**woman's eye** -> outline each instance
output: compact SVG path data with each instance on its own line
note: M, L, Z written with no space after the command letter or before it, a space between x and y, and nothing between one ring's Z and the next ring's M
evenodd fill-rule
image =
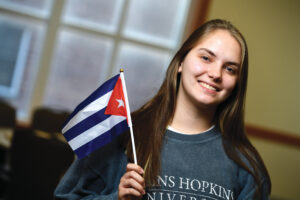
M236 70L232 67L230 66L226 66L226 70L231 73L234 74L235 74Z
M209 57L207 56L201 56L201 59L205 61L210 61Z

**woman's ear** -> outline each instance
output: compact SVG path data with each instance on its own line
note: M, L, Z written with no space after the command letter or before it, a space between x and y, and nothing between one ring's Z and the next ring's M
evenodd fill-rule
M181 73L182 71L182 63L181 61L179 68L178 69L178 73Z

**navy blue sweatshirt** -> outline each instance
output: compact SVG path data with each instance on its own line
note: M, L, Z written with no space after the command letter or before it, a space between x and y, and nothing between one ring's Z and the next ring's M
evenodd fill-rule
M166 131L161 158L161 173L158 179L158 185L147 187L143 199L150 200L213 200L217 199L234 200L232 199L243 200L254 199L254 195L256 188L253 177L245 170L239 166L227 156L223 148L221 135L217 128L213 128L205 132L191 135L178 133L170 130ZM111 143L105 147L85 158L74 162L56 188L55 195L57 198L74 200L77 199L91 199L95 200L106 199L117 200L118 187L120 179L125 172L127 161L124 151L115 144ZM267 186L266 184L263 191L263 199L268 199ZM260 181L264 181L263 177Z

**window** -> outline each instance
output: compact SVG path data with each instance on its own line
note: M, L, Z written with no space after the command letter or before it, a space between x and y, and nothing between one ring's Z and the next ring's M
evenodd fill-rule
M1 49L1 64L0 71L1 76L0 91L0 98L8 101L17 109L17 113L19 120L28 116L32 96L40 59L46 28L43 20L38 20L34 18L24 17L13 13L23 9L23 6L16 6L15 4L9 3L5 4L5 1L1 1L0 8L4 3L8 9L8 7L14 11L0 9L0 13L1 35L0 39Z
M30 41L30 35L31 35L29 30L25 28L4 22L0 22L0 42L2 47L0 50L0 72L1 70L0 79L0 95L11 99L15 98L19 92L21 81L24 70L25 65Z
M3 0L0 4L0 14L5 13L8 23L16 23L20 21L12 18L21 18L27 23L32 36L30 41L28 57L24 70L20 91L15 100L14 105L18 107L19 118L27 118L31 108L41 105L71 110L104 81L118 72L120 68L125 68L125 76L131 110L135 110L147 100L152 97L159 87L163 79L165 71L173 54L181 40L190 3L190 0L87 0L56 0L51 4L49 0Z

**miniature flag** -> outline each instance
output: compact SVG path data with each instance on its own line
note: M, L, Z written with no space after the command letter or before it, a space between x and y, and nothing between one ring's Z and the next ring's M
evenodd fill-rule
M71 147L80 160L82 158L110 142L117 136L126 131L128 128L126 105L120 74L118 74L104 83L86 99L78 105L64 125L62 132Z

